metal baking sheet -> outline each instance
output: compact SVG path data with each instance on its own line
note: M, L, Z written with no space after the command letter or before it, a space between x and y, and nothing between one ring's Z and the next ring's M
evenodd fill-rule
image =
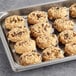
M5 49L5 51L7 55L9 61L13 71L18 72L26 70L28 70L41 67L55 64L68 61L75 60L76 59L76 55L72 56L69 56L61 59L51 60L53 61L42 62L38 64L35 64L27 66L22 66L18 64L18 57L15 53L13 48L12 50L12 44L10 45L6 37L6 32L8 31L5 30L4 23L5 18L12 15L19 15L24 17L27 22L27 15L31 12L35 10L39 10L46 11L52 6L66 6L68 8L71 4L76 3L76 0L62 0L60 1L56 1L45 3L32 6L25 7L20 9L10 11L0 12L0 35L3 45ZM75 31L76 26L74 29ZM76 20L75 18L74 20Z

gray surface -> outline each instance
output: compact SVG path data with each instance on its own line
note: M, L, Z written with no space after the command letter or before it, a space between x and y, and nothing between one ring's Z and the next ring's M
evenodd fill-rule
M11 69L7 58L4 50L0 39L0 76L76 76L76 61L73 61L59 64L46 67L32 70L28 71L26 71L18 73L14 73ZM0 0L0 11L4 11L16 8L19 8L34 4L36 4L37 2L37 4L49 1L52 1L50 0Z

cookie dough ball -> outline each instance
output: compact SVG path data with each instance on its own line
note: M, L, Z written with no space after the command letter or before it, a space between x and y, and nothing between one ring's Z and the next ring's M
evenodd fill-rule
M10 16L5 19L5 25L6 29L9 29L10 31L10 29L18 27L23 28L25 24L25 21L23 17L16 15L12 15L14 16Z
M42 11L35 11L31 12L28 16L28 20L29 24L35 24L40 22L44 22L48 21L48 16L46 12Z
M30 27L31 35L31 36L35 37L35 38L44 34L48 34L47 35L51 33L52 29L52 27L50 23L42 22L40 23L38 23Z
M47 61L52 60L59 58L64 58L64 53L61 49L57 47L52 46L48 48L47 47L44 51L43 49L42 56L43 61Z
M62 18L66 18L68 14L67 8L65 7L51 7L48 11L48 15L49 19L54 20L55 19Z
M7 36L9 41L14 42L21 41L22 40L26 40L30 37L29 33L30 33L28 29L26 28L16 28L12 29L9 31Z
M61 32L65 30L73 30L74 22L72 20L64 19L56 19L54 23L54 27L57 31Z
M15 47L15 52L19 54L28 53L34 51L32 50L36 50L36 45L34 40L30 39L26 40L28 41L20 41L15 44L14 49Z
M76 32L75 32L72 30L66 30L64 31L59 34L59 40L62 44L66 44L70 42L71 42L76 39Z
M58 43L58 39L56 35L54 34L50 34L52 35L43 35L36 38L36 43L39 48L43 49L51 46L52 44L52 46L56 46Z
M23 53L20 57L20 64L24 66L34 64L40 63L42 60L41 55L39 53L35 52L31 52L27 54L25 53Z
M70 7L70 13L71 17L76 18L76 2L74 5L73 3Z
M69 55L76 55L76 42L72 42L65 45L65 52Z

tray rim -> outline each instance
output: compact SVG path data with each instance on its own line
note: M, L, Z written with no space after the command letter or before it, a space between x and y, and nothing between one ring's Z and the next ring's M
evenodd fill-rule
M44 5L55 3L59 2L68 1L73 1L71 0L54 0L56 1L51 1L39 4L29 5L25 6L20 8L21 7L14 9L5 11L1 11L0 13L4 13L12 11L14 11L22 9L34 7Z
M56 59L56 60L44 62L37 64L26 66L18 66L17 63L15 63L11 54L10 50L8 46L7 41L5 37L1 26L1 21L0 23L0 35L2 42L4 49L5 47L5 51L11 66L12 70L15 72L20 72L21 71L33 69L41 67L55 64L64 62L74 60L76 59L76 54L75 56L71 56L60 59ZM2 17L7 14L7 12L18 10L26 8L36 7L37 6L45 5L54 3L68 1L73 1L71 0L58 0L60 1L56 0L58 1L53 1L39 4L27 6L22 8L15 9L7 11L1 12L0 13L0 21ZM9 52L6 50L6 47L9 51ZM10 55L11 59L10 60L9 56ZM4 40L5 42L5 44L4 44ZM9 53L9 55L8 54L6 53ZM7 45L5 46L3 45L5 45ZM3 37L4 37L4 38L3 39Z

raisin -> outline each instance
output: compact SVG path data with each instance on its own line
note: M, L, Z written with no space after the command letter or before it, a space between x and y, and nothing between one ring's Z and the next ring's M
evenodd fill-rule
M50 55L49 51L48 53L47 51L47 55Z
M47 56L45 55L47 54L43 53L44 56Z
M59 9L59 7L55 8L58 9Z
M39 14L37 14L37 17L40 18L42 16Z
M76 5L73 6L76 8Z
M42 24L42 27L44 27L44 24Z
M72 46L75 45L76 45L76 43L73 43Z
M13 38L15 35L11 34Z
M21 36L22 34L22 32L19 32L19 33L16 34L19 35Z
M67 39L68 38L68 34L66 34L68 33L64 34L64 39Z
M33 17L35 14L36 13L32 13Z

